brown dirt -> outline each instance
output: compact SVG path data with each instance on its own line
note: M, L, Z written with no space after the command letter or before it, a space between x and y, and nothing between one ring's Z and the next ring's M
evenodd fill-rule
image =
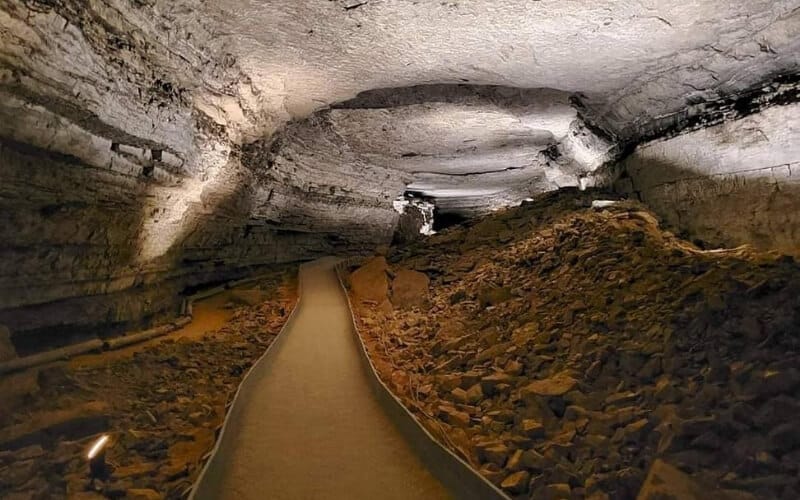
M260 289L264 302L251 306L233 303L236 291L229 291L195 303L193 323L166 336L116 351L77 357L72 360L15 375L16 379L29 381L30 388L6 398L16 406L0 411L0 435L9 438L36 431L35 438L24 441L22 449L6 440L0 455L0 495L4 498L117 498L123 496L146 498L180 498L192 484L212 447L225 414L225 408L250 365L261 356L280 330L296 301L296 268L283 268L246 287ZM86 448L96 437L99 430L107 431L111 437L106 459L113 469L107 480L88 486Z
M430 308L390 311L371 302L359 303L360 331L383 378L436 436L511 495L523 498L636 498L647 478L680 477L675 491L700 491L708 498L800 498L800 424L795 416L800 409L800 336L800 269L791 258L743 249L705 252L665 231L644 207L627 202L605 210L585 208L592 194L558 193L523 207L498 214L466 227L454 227L415 246L392 249L390 275L404 268L426 273L431 279ZM646 483L645 494L670 494ZM646 474L656 458L661 458L659 473Z

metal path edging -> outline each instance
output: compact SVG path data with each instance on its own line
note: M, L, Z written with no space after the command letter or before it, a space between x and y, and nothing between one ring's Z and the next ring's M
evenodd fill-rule
M425 465L458 500L512 500L509 496L482 476L465 461L443 445L432 435L392 392L380 378L358 330L351 302L341 271L353 261L346 259L335 265L335 271L341 288L346 298L354 334L358 341L360 357L371 386L378 402Z
M225 433L228 429L228 425L232 418L241 411L241 405L237 403L243 398L242 394L248 390L247 386L251 375L258 369L266 368L270 361L273 354L286 337L286 332L293 323L302 302L302 282L298 277L297 300L289 316L279 332L264 352L250 367L240 383L230 404L214 446L208 457L200 474L192 486L188 496L188 500L211 499L215 498L213 491L209 493L208 488L213 489L220 484L217 479L224 471L224 464L219 463L220 451L223 446ZM208 482L207 491L201 491Z

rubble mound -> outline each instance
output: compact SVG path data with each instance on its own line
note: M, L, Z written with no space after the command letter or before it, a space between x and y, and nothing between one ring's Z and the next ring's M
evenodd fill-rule
M61 363L8 376L4 380L15 380L14 398L3 396L13 388L0 383L0 400L4 405L0 410L0 498L92 499L115 498L183 498L196 479L213 446L230 402L247 370L264 352L280 331L296 301L295 267L260 279L257 285L264 291L260 302L239 306L234 301L224 307L233 309L231 318L220 328L197 337L165 338L143 346L136 346L131 353L110 352L92 356L92 361ZM90 484L86 451L101 432L110 435L107 453L108 475ZM234 291L229 294L234 300L241 295L253 300L255 293Z
M800 498L800 335L800 268L791 258L744 249L704 251L662 229L654 216L639 204L623 202L591 209L592 193L561 192L466 226L454 227L412 246L393 248L389 258L391 269L413 269L430 277L430 307L388 310L356 301L359 329L381 376L433 434L511 496L522 498L668 498L690 491L699 498Z

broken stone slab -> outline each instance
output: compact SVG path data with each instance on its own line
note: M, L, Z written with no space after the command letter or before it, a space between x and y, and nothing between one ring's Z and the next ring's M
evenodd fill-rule
M680 470L660 459L656 459L651 466L644 483L637 496L637 500L662 500L666 499L705 500L713 499L726 500L742 500L753 497L742 492L716 489L702 484Z
M160 493L152 489L142 489L135 488L131 489L128 489L125 494L125 498L133 500L161 500L166 497Z
M439 407L439 416L444 419L448 423L456 427L467 427L470 423L470 417L468 413L460 411L452 407L443 405Z
M568 500L572 498L572 491L570 485L565 483L554 483L536 489L532 494L532 498L547 500Z
M475 384L467 390L465 395L467 403L474 405L480 402L485 397L480 384Z
M0 430L0 450L15 450L36 444L45 444L61 438L76 440L108 430L109 426L108 404L101 401L93 401L71 409L50 411L32 415L29 420Z
M531 419L524 419L521 424L521 429L523 434L528 437L533 439L537 439L545 437L545 429L541 422Z
M511 474L504 479L501 484L501 488L514 495L524 494L527 490L530 479L530 473L526 471L519 471Z
M494 444L496 445L489 446L480 450L480 454L484 460L502 467L506 464L510 454L509 448L503 444Z
M353 293L359 300L373 301L379 304L388 299L389 285L387 275L388 269L388 265L384 257L375 257L350 274L349 281L350 286Z
M403 309L407 309L415 307L422 309L427 307L429 299L429 287L430 281L426 274L417 271L405 269L401 269L396 274L392 282L392 291L391 302L396 308Z
M498 386L512 383L513 378L505 373L497 372L486 376L480 379L480 384L482 392L487 395L493 395L497 390Z
M521 394L524 399L527 396L539 396L550 397L561 396L573 390L577 385L577 380L566 372L561 372L551 377L544 379L532 382L523 388Z

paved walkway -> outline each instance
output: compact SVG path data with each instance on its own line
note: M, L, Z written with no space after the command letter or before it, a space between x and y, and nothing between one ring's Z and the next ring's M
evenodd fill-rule
M375 400L362 367L345 297L339 286L333 267L336 261L330 258L301 266L301 301L292 323L275 349L259 364L248 379L234 407L219 450L210 464L195 495L196 499L274 500L283 499L433 499L450 498L443 486L425 469Z

